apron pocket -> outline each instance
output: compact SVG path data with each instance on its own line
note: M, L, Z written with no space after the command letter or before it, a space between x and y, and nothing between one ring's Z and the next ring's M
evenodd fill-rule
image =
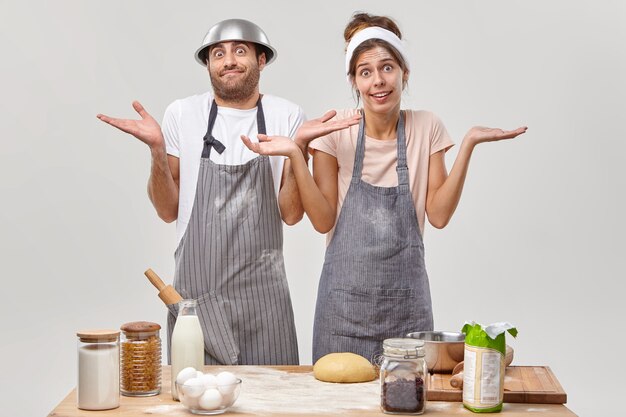
M390 289L350 287L331 290L329 297L329 307L327 311L327 321L331 328L332 334L341 336L374 339L379 340L392 337L404 337L408 329L413 328L415 324L417 305L417 300L414 289Z
M214 292L210 292L203 295L197 299L197 311L204 338L205 351L223 365L238 365L239 349L235 341L229 321L225 312L223 299ZM169 312L176 317L178 313L178 304L168 305Z

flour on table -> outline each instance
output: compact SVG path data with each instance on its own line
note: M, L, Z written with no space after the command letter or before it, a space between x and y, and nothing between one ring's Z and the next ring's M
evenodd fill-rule
M143 411L144 414L149 414L170 415L181 415L181 411L185 412L184 406L181 404L174 404L170 405L161 405L148 408Z
M355 383L347 384L322 382L315 379L312 372L302 373L290 373L274 369L240 366L240 371L229 369L243 380L239 397L231 409L234 412L248 413L260 415L273 414L306 414L339 413L357 410L378 410L380 402L380 383L376 380L365 383Z

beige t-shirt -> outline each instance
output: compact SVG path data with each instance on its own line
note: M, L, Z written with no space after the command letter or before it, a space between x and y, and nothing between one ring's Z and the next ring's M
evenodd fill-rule
M406 110L405 130L407 146L407 162L409 173L410 188L415 206L420 230L424 234L426 196L428 181L429 157L440 150L447 150L454 145L445 127L437 116L428 111ZM309 147L311 155L318 150L336 157L338 164L338 196L337 219L348 190L352 176L359 126L355 125L348 128L311 141ZM377 186L390 187L399 185L396 169L397 159L397 140L379 140L366 136L364 161L363 162L362 179L366 182ZM358 113L358 109L347 109L337 112L337 119L347 118ZM327 245L332 238L333 228L327 235Z

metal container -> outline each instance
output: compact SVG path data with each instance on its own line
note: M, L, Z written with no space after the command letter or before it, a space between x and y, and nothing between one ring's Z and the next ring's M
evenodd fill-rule
M406 335L407 337L416 339L423 340L425 344L425 353L426 361L429 372L434 373L450 373L459 362L463 361L464 355L464 343L465 337L464 333L440 331L424 331L422 332L413 332Z
M249 21L242 19L228 19L215 24L207 33L204 38L201 45L197 50L195 54L196 61L206 67L205 55L206 49L215 44L222 42L239 40L254 43L263 47L266 54L266 65L274 61L277 55L276 49L272 47L268 38L264 31L257 25Z

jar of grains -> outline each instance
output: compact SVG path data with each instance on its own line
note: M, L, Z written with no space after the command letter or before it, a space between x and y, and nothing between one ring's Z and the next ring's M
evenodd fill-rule
M158 395L161 390L161 340L159 335L160 325L156 323L141 321L127 323L121 326L122 334L121 348L120 391L124 396L149 396Z
M426 396L426 388L425 384L427 373L423 340L404 338L384 339L383 346L383 360L380 371L381 393L381 408L384 413L393 414L421 414L425 412Z

